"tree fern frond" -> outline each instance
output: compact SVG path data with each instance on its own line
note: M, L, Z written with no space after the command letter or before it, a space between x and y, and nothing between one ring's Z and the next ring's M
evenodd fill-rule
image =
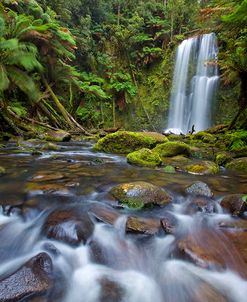
M9 66L5 69L7 69L9 76L12 82L30 98L31 100L36 101L39 99L41 93L38 87L33 80L31 76L28 75L28 74L17 68L12 66Z

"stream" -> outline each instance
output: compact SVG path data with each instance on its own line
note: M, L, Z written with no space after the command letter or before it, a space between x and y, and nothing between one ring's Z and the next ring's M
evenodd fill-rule
M162 168L153 169L136 167L128 164L125 157L93 151L91 142L79 142L59 143L57 151L42 151L42 154L32 154L23 150L13 142L0 148L0 166L4 167L7 173L0 177L0 302L12 301L53 302L203 302L247 302L247 219L233 217L221 208L220 201L226 195L239 193L247 195L247 175L231 175L222 168L220 174L209 176L196 175L179 172L166 174ZM141 210L131 210L118 204L108 192L117 184L144 181L166 190L172 198L172 202L166 206L154 207ZM213 192L213 198L200 197L186 193L186 188L197 181L205 182ZM39 142L33 143L24 142L26 147L38 148Z

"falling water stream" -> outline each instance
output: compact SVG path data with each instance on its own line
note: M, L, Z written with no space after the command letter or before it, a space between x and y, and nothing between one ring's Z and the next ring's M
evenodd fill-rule
M168 125L168 132L171 131L177 133L188 133L194 125L196 131L201 131L211 126L212 118L212 106L216 91L219 78L216 61L218 52L216 36L212 33L185 40L179 45L177 52L172 91Z
M247 261L230 238L240 230L221 228L221 224L231 224L235 220L221 210L219 202L224 195L239 192L246 193L247 177L230 175L223 171L217 176L200 176L181 173L169 174L160 169L139 168L127 164L124 157L93 152L91 143L70 143L60 145L60 150L33 156L27 153L16 153L17 149L14 144L7 145L0 153L0 165L6 167L8 173L1 177L0 190L0 201L2 205L0 212L0 283L13 274L38 253L46 253L51 257L53 265L53 286L38 298L32 295L24 300L6 300L0 292L0 301L99 302L154 302L245 302L247 295ZM118 205L107 193L115 184L139 180L146 181L169 191L173 201L167 206L151 208L147 210L129 210ZM87 215L93 223L93 230L86 240L76 245L49 238L42 232L48 216L55 211L68 211L72 209L81 215ZM130 216L157 221L169 216L174 225L173 231L167 233L162 227L156 232L126 232L127 222ZM198 197L185 194L185 188L197 180L206 182L214 192L214 198L205 199L209 207L197 208ZM72 238L76 237L75 230L69 222L63 226L67 235ZM47 179L41 180L45 174Z

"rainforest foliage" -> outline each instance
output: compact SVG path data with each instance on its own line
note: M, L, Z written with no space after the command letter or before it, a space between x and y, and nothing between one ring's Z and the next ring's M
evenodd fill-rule
M85 129L115 127L122 127L134 129L162 129L165 125L165 118L167 114L176 46L184 39L194 35L216 31L220 44L219 65L225 90L235 88L239 109L231 125L247 128L246 110L247 100L247 0L201 0L69 0L1 0L0 8L0 130L21 134L32 131L38 127L59 128L87 133Z

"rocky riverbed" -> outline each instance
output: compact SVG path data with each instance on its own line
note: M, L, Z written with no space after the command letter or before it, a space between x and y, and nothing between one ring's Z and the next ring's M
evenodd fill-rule
M175 144L172 138L145 134L145 142L141 147L159 153L160 163L154 166L133 163L125 155L102 152L89 141L76 141L60 143L48 143L37 140L3 143L0 150L0 208L0 301L67 302L125 301L132 302L142 301L195 302L215 301L244 302L247 294L247 221L246 216L247 184L247 175L243 170L235 172L214 159L198 158L193 152L200 152L185 141ZM212 173L199 171L191 173L183 168L189 165L198 165L199 161L209 161L217 165L217 170ZM132 150L129 140L128 152L116 152L128 154L139 150ZM174 164L176 160L183 164Z

